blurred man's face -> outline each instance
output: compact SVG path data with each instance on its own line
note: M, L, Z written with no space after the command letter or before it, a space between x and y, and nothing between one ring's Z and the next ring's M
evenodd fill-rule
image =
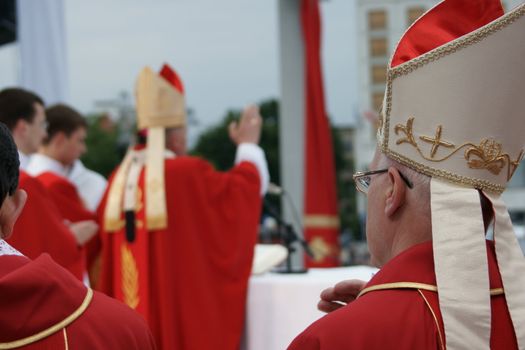
M186 155L187 151L187 131L186 127L179 127L173 128L168 130L166 134L166 148L170 150L179 156Z
M62 145L62 156L61 162L66 165L71 165L78 159L86 152L86 144L85 142L87 134L87 130L83 127L80 127L73 132L69 137L65 136Z
M46 127L47 129L47 125L44 107L38 103L34 103L35 115L31 123L27 123L26 134L26 141L25 139L26 150L25 151L29 154L37 152L47 134Z

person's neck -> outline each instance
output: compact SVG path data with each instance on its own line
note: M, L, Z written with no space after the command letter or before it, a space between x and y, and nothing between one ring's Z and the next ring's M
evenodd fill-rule
M61 164L64 168L66 168L70 167L70 164L67 164L62 161L59 155L59 153L54 147L50 146L43 146L38 152L56 161Z
M400 222L399 223L396 228L393 236L389 259L390 260L411 247L424 242L432 240L432 233L430 219L420 216L416 216Z
M27 156L28 156L35 152L27 145L27 142L23 142L20 138L13 134L13 138L17 147L17 148L19 151L20 152Z

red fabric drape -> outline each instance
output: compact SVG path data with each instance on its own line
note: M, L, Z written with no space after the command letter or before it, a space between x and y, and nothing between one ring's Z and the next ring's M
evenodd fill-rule
M330 125L326 114L321 66L320 50L321 46L321 26L318 0L302 0L301 7L301 18L304 41L306 90L305 91L306 142L305 157L305 201L304 205L305 225L305 237L314 252L315 258L306 257L306 267L327 267L339 265L339 231L334 156Z

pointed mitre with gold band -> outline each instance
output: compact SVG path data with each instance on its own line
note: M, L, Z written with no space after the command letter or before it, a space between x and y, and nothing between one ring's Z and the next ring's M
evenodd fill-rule
M432 227L434 258L440 309L443 317L447 349L490 349L491 317L490 294L487 257L480 194L491 202L494 216L494 242L506 300L520 349L525 349L525 261L512 227L508 212L500 196L524 155L525 143L525 116L521 103L525 89L525 3L504 15L499 2L494 0L472 1L448 0L440 3L426 13L408 29L398 44L387 71L387 86L378 135L378 147L386 156L430 177ZM458 35L459 28L467 29Z
M165 138L165 129L186 126L186 114L183 85L176 72L167 65L163 65L159 76L147 66L140 72L136 85L136 104L138 129L147 133L146 151L129 150L115 175L109 190L106 208L104 215L105 229L110 232L117 231L123 227L122 213L132 213L137 209L138 180L141 170L145 165L145 204L146 228L150 230L165 229L168 223L166 203L164 172Z

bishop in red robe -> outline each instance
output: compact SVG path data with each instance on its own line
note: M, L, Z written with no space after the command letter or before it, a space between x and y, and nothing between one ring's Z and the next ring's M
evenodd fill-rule
M101 205L102 212L106 217L116 202L117 213L114 224L101 223L103 243L101 290L121 300L144 316L150 326L160 349L239 349L243 327L248 279L250 275L254 246L257 239L262 194L267 185L268 173L263 151L256 145L262 121L255 108L250 108L243 114L237 130L250 129L255 137L245 140L252 143L240 143L237 150L236 165L229 172L218 172L207 162L197 158L184 156L184 149L177 148L185 131L181 124L171 124L166 132L162 128L156 137L166 138L166 151L163 142L157 156L161 161L161 177L146 182L147 176L153 176L155 169L148 168L147 151L149 146L140 146L131 151L109 182L108 191ZM163 87L157 106L171 106L182 91L182 85L169 68L165 67L160 77L147 68L140 75L149 81L146 92L138 88L139 120L143 114L140 106L144 97L155 96L156 86ZM155 205L164 203L151 198L159 185L165 199L164 227L148 215L148 199ZM155 141L149 128L148 141ZM121 188L124 194L116 194L115 189ZM175 89L169 88L168 81Z

